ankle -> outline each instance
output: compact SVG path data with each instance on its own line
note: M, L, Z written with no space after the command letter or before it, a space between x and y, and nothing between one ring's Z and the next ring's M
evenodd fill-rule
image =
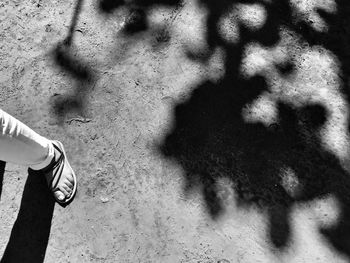
M42 162L35 164L29 166L30 169L35 171L39 171L44 169L50 165L55 157L55 149L53 145L51 140L47 140L46 153L47 154L43 156Z

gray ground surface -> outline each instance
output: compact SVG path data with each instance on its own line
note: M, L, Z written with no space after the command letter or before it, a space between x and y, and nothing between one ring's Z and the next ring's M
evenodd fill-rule
M348 122L349 112L348 75L350 68L349 2L345 1L309 1L305 0L257 1L162 0L136 1L43 1L39 0L17 1L0 0L0 107L43 135L63 141L79 180L79 190L75 201L65 209L54 204L43 179L28 174L26 168L6 163L1 191L0 212L0 248L3 262L209 262L348 262L350 257L349 142Z

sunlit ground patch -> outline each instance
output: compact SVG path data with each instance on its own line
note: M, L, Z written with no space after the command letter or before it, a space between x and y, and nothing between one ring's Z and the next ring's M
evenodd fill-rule
M176 16L176 23L173 23L174 32L172 33L179 38L178 42L184 44L185 46L189 46L193 47L197 49L201 49L206 48L206 36L207 32L206 23L206 19L208 14L208 10L206 8L200 7L196 1L186 1L180 15ZM156 17L153 19L157 19Z
M283 261L285 262L348 262L344 256L336 252L331 245L320 232L321 228L336 225L340 214L340 209L338 201L331 195L324 198L314 200L314 201L296 205L292 208L292 212L290 216L292 239L293 241L291 246L287 248L287 250L283 252Z
M241 23L252 30L257 30L261 28L264 24L266 20L267 15L266 10L262 5L258 4L238 4L235 8L238 15L238 18Z
M218 24L219 31L222 38L231 43L238 43L240 38L239 31L239 26L243 25L253 31L262 28L266 20L267 15L265 9L262 5L256 4L237 4L232 7L231 10L221 17Z
M328 118L323 127L319 130L319 134L325 147L337 155L340 160L347 158L348 152L348 134L347 130L348 120L348 104L341 91L341 81L339 77L339 63L336 57L329 51L320 46L309 46L294 33L284 28L281 28L281 40L275 47L267 48L255 43L250 44L246 48L241 67L241 73L244 78L249 78L255 75L262 75L266 78L270 91L268 99L258 99L265 102L266 106L255 107L254 114L247 115L244 109L243 114L251 123L255 117L255 121L267 120L276 118L274 110L270 110L271 117L266 117L267 111L263 109L271 108L271 102L267 103L267 101L276 100L284 102L298 107L302 107L311 103L323 105L328 113ZM280 74L279 65L287 63L293 65L292 70L286 74Z
M248 123L253 123L258 122L262 123L267 127L273 124L278 122L278 114L275 103L274 99L271 99L270 94L266 92L264 92L264 93L251 103L247 105L246 106L242 111L242 116L244 120Z
M238 43L239 39L240 39L239 30L239 25L238 23L236 14L234 8L232 11L221 17L218 23L219 32L221 37L230 43Z
M281 169L281 183L283 187L288 194L294 198L298 197L302 190L302 186L298 178L295 173L291 168L287 167L283 168L285 169Z
M317 31L322 32L326 32L328 29L328 25L324 19L320 15L318 11L321 10L324 12L335 14L337 10L336 2L333 0L290 0L291 4L293 8L295 21L304 21L312 27Z

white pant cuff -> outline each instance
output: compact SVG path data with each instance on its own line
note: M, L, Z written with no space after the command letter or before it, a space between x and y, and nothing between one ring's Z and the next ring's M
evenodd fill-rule
M54 157L54 147L51 142L50 140L47 147L48 148L47 150L48 154L46 158L43 162L29 166L33 170L40 170L48 166L51 162Z

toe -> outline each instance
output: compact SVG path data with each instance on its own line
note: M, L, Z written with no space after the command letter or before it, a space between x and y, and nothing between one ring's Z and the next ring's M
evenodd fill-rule
M65 186L61 185L57 187L59 188L56 190L61 192L62 194L63 192L64 198L68 198L70 195L70 193L69 188L63 187Z
M62 172L63 178L64 178L63 183L70 186L73 186L75 182L74 181L73 171L69 164L67 163L66 162L64 168Z
M66 197L69 197L72 192L73 189L69 186L65 184L62 184L61 189L64 190L65 190L66 194L67 192Z
M73 182L71 182L66 179L61 183L66 186L72 190L73 188Z
M64 192L63 194L62 192L58 190L59 191L55 191L54 194L55 198L60 201L63 201L65 198Z

